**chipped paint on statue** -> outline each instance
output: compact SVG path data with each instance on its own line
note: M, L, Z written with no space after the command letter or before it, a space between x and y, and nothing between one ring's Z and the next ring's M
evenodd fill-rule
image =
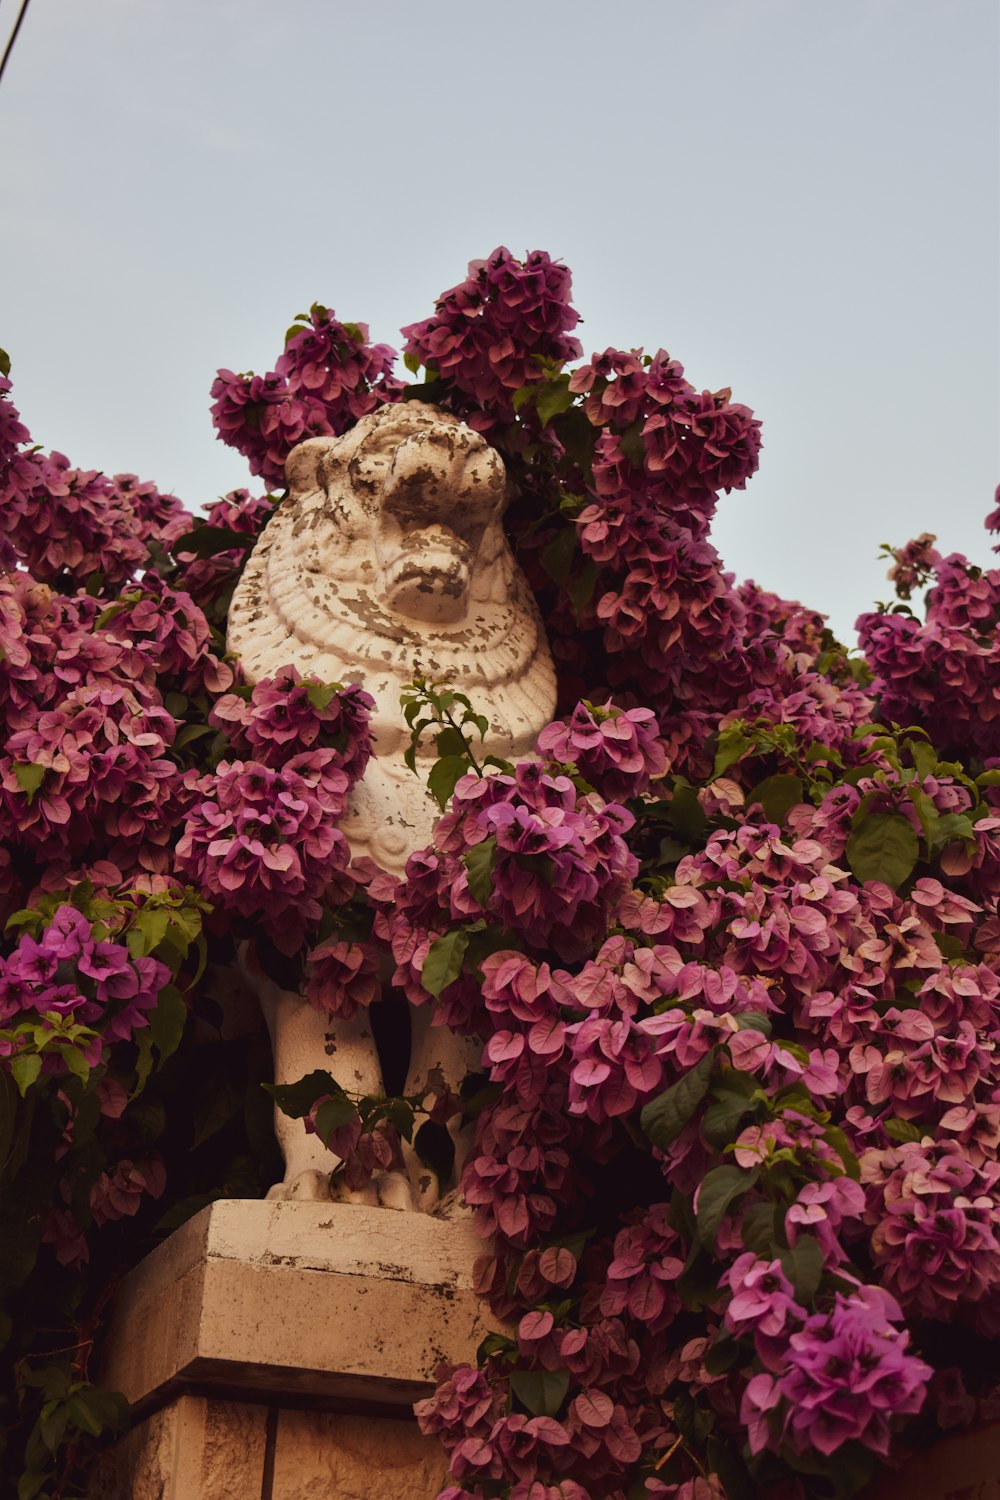
M425 785L435 752L430 744L418 756L419 778L402 759L411 739L400 706L400 690L417 676L449 682L463 690L490 720L484 750L507 760L527 755L555 708L555 678L545 634L530 590L501 530L507 480L502 460L481 436L447 413L416 401L381 407L340 438L314 438L296 447L286 463L290 494L258 542L231 603L228 641L252 683L288 665L329 682L358 683L375 699L371 723L375 754L352 794L341 825L356 856L368 855L392 873L401 873L411 852L428 844L438 809ZM291 1082L318 1067L329 1069L347 1090L379 1091L382 1075L366 1015L348 1023L319 1014L303 999L258 976L256 980L271 1031L277 1080ZM454 1086L478 1060L477 1049L442 1027L429 1027L428 1006L412 1011L413 1041L406 1093L417 1093L436 1069ZM278 1114L276 1123L286 1162L285 1180L271 1191L277 1196L322 1197L328 1193L330 1153L297 1122ZM407 1180L388 1173L362 1197L398 1207L434 1207L435 1185L415 1167Z

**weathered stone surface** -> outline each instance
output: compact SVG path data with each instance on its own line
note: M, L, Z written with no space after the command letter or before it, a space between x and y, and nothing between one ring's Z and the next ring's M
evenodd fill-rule
M350 798L341 826L356 856L371 856L385 869L400 874L411 852L428 844L439 810L425 783L436 753L430 738L419 753L420 776L403 761L411 739L400 702L401 689L419 675L458 686L490 722L480 753L510 760L529 754L555 709L555 677L545 633L530 589L514 559L500 524L507 491L503 460L482 437L449 413L418 401L379 408L342 436L310 439L293 450L286 466L291 493L259 539L234 595L229 614L228 643L252 683L289 665L329 682L357 682L373 696L374 757ZM276 1081L293 1082L317 1069L330 1070L343 1088L364 1094L382 1091L381 1068L366 1014L347 1021L318 1013L303 998L254 973L272 1041ZM480 1060L475 1045L442 1027L430 1028L426 1010L414 1010L409 1072L402 1092L422 1097L432 1077L457 1087ZM329 1200L333 1156L302 1125L276 1111L275 1128L285 1161L284 1179L272 1189L272 1196ZM368 1203L431 1210L437 1201L437 1182L410 1153L407 1173L381 1174L362 1195ZM459 1163L466 1142L457 1140Z
M104 1456L95 1471L89 1491L91 1500L257 1500L262 1493L266 1439L266 1408L260 1405L183 1395L141 1423Z
M472 1265L481 1247L468 1221L451 1222L426 1215L399 1215L359 1205L226 1200L209 1206L173 1235L126 1278L116 1301L103 1380L146 1408L192 1385L266 1396L278 1402L291 1392L351 1399L380 1407L406 1406L430 1391L437 1363L470 1358L489 1327L482 1305L472 1289Z
M400 689L417 675L451 681L468 694L490 721L484 749L507 759L528 753L555 709L555 679L549 649L533 598L500 526L507 490L502 458L480 435L446 412L424 403L408 402L376 410L340 438L314 438L296 447L287 462L290 495L259 540L233 597L227 641L252 682L290 664L330 682L359 682L376 700L372 720L376 754L341 824L357 854L371 854L384 868L400 872L410 851L427 843L437 809L424 784L402 761L410 736L399 703ZM424 751L425 770L433 762L433 746Z
M415 1423L387 1418L372 1418L284 1410L279 1418L271 1500L431 1500L448 1481L447 1461L439 1444L421 1435Z

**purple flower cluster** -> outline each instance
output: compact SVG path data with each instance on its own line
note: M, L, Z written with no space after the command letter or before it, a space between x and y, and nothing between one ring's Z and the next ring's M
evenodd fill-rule
M353 885L346 873L350 855L346 840L336 827L350 783L332 751L321 750L293 757L278 770L257 762L221 762L215 773L201 779L197 789L200 797L186 818L175 852L177 870L232 914L258 920L282 952L295 953L301 945L307 929L321 917L320 900L331 890L344 899Z
M849 1296L837 1294L831 1311L814 1314L788 1341L787 1365L776 1377L765 1373L753 1377L744 1393L741 1416L747 1427L751 1451L786 1443L794 1452L831 1454L848 1442L858 1442L887 1457L892 1419L917 1412L922 1405L932 1368L908 1351L909 1334L893 1325L902 1321L902 1313L891 1297L876 1287L866 1287Z
M926 597L926 619L922 623L909 612L864 613L856 623L861 644L875 677L873 689L881 698L881 716L902 723L919 722L942 750L965 746L984 759L1000 754L1000 569L981 570L956 553L942 559L930 546L934 539L926 534L900 551L896 570L906 593L933 575L936 581Z
M375 700L357 685L329 686L314 678L303 679L293 665L283 668L274 679L261 680L250 690L244 689L216 700L211 713L211 722L225 731L236 751L272 767L284 766L292 756L318 748L336 751L336 762L353 784L362 774L373 750L367 722Z
M649 786L650 780L663 774L666 768L665 752L659 740L656 718L651 710L643 708L623 710L612 706L610 701L601 708L587 702L579 703L568 721L556 721L543 730L537 741L537 748L542 756L565 765L575 765L584 779L609 801L622 801L641 794Z
M0 959L0 1024L7 1025L26 1015L71 1018L99 1034L95 1062L100 1058L102 1043L130 1039L134 1031L148 1025L148 1014L170 976L166 966L151 956L132 957L124 944L96 937L91 922L71 905L59 905L39 939L24 931L9 956ZM59 1068L59 1053L46 1054L45 1067Z
M285 482L285 460L294 445L311 436L338 435L384 401L397 399L402 384L390 374L396 353L386 345L371 345L366 324L340 324L331 310L315 304L304 326L294 325L274 371L262 376L220 369L211 387L213 402L211 413L218 438L246 456L252 473L263 477L268 484L281 489Z
M542 251L531 251L520 262L504 247L498 247L486 260L470 262L466 280L439 296L432 317L403 328L404 352L443 380L459 397L451 397L457 411L477 427L486 428L514 417L513 393L545 378L544 364L560 366L581 353L580 343L569 335L580 319L571 302L571 272Z
M352 1020L360 1009L369 1007L381 995L378 956L368 945L340 939L330 939L313 948L307 957L306 980L306 994L316 1009L331 1016Z

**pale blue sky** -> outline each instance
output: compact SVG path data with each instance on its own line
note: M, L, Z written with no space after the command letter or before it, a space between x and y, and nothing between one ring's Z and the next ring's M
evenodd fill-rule
M388 342L493 247L544 248L571 265L585 349L664 345L702 386L727 385L764 420L763 465L745 493L724 497L714 539L731 569L824 610L845 634L858 611L889 592L877 546L936 530L942 547L993 560L981 523L1000 473L1000 229L1000 13L994 0L714 0L485 6L470 0L86 0L33 0L0 92L0 343L11 355L18 402L35 437L81 465L137 472L199 505L248 479L242 459L213 439L206 395L216 367L269 369L291 317L318 298ZM17 0L0 0L0 39L14 23Z

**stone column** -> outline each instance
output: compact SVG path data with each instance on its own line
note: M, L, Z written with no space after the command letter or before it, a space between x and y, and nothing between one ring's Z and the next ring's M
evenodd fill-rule
M430 1500L446 1482L447 1468L439 1446L419 1433L409 1407L433 1388L434 1369L442 1361L474 1360L477 1346L490 1328L489 1314L471 1288L472 1263L482 1248L469 1223L344 1203L228 1201L203 1209L128 1275L116 1297L102 1381L124 1393L135 1409L137 1425L103 1459L90 1490L92 1500L391 1500Z

